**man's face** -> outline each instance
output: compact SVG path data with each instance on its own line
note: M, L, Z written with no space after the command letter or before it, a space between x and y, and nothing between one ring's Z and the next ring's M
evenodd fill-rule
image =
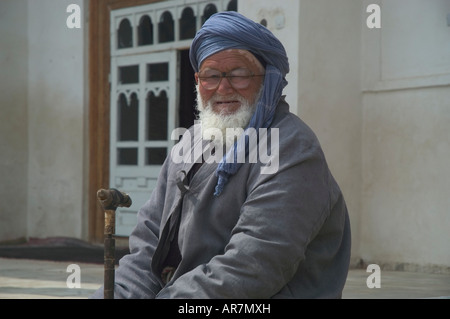
M199 94L205 105L209 105L214 113L222 115L232 115L242 107L242 99L246 101L250 106L255 103L264 80L263 73L260 66L253 61L257 60L253 57L249 58L250 53L242 54L243 50L230 49L215 54L205 59L202 64L198 73L195 74L195 78L198 85ZM251 74L258 75L250 78L248 86L241 88L231 85L229 80L223 77L216 89L207 89L199 83L199 74L210 74L210 71L230 74L231 71L236 72L236 70L248 70Z

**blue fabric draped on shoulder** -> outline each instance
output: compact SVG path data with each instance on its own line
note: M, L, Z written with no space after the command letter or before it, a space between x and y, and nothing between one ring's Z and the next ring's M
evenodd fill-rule
M227 49L241 49L249 51L266 63L264 86L254 114L251 119L246 129L253 128L258 132L258 128L266 128L270 126L277 106L284 88L287 84L285 77L289 70L289 64L285 49L279 40L265 27L236 12L223 12L212 15L197 33L191 45L190 52L190 59L193 69L198 72L202 62L211 55ZM236 162L238 152L244 152L248 149L246 140L245 149L239 149L242 143L237 143L225 154L216 171L218 181L214 195L219 196L231 176L237 172L242 164ZM245 133L240 138L245 138Z

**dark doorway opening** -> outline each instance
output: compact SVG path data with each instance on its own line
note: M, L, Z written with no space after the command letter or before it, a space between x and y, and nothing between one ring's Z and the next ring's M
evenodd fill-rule
M179 121L179 127L188 128L193 125L197 115L196 106L196 97L195 82L194 71L192 68L189 58L189 50L179 50L180 72L179 95L179 109L178 113Z

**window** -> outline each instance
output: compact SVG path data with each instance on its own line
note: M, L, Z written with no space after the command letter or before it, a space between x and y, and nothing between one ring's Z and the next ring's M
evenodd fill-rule
M166 62L162 63L156 63L148 64L147 73L147 81L150 82L166 81L169 80L169 64Z
M168 136L167 132L168 112L168 99L166 91L162 91L157 97L154 92L150 92L147 99L147 140L152 141L167 140Z
M129 103L126 97L122 92L119 97L117 112L118 110L118 121L117 126L118 138L117 136L118 141L138 141L138 108L139 102L136 93L132 93L130 99Z
M133 65L131 66L127 66L119 67L119 79L118 79L120 84L129 84L138 83L139 81L139 66L137 65Z
M172 15L169 11L165 11L160 17L160 21L158 25L159 43L171 42L174 41L174 21L172 17Z
M196 18L193 11L190 7L184 9L180 20L179 27L180 40L190 39L195 37L196 31Z
M140 20L139 26L138 29L138 45L140 46L153 44L153 25L151 19L148 15L144 15Z
M237 0L234 0L230 1L227 7L227 11L237 11Z
M214 14L218 12L216 6L213 4L208 4L205 8L203 13L202 20L202 26L206 21L206 20Z
M146 6L149 10L141 10L139 14L133 15L132 10L124 9L124 14L120 16L115 39L114 40L116 49L128 49L134 46L141 47L193 39L199 27L214 14L220 11L237 11L237 0L222 0L198 1L199 4L192 3L188 6L174 0L170 1L164 1ZM137 43L133 43L133 34L137 35ZM133 31L133 20L136 19L135 25L137 30ZM177 18L173 13L179 12Z
M123 19L120 23L120 24L118 32L118 47L119 49L132 47L133 44L132 29L130 21L127 19Z

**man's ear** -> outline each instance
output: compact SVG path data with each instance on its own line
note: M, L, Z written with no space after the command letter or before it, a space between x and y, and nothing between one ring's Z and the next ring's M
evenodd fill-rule
M195 75L195 81L198 86L198 72L196 72Z

